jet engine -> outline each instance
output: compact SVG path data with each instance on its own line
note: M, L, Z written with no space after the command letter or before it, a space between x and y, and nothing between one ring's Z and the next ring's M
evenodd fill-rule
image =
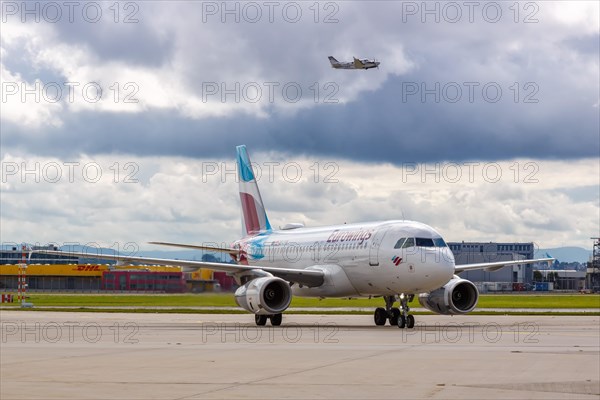
M419 303L429 310L439 314L448 315L466 314L474 309L477 303L479 295L477 288L471 281L454 276L446 285L429 293L423 293L419 295Z
M255 314L262 315L271 315L281 313L289 307L292 297L292 292L289 283L280 278L270 276L253 279L237 289L235 293L235 300L238 305L244 309Z

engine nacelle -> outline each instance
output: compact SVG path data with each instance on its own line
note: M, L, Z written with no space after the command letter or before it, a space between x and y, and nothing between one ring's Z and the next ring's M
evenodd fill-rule
M262 277L253 279L237 289L235 293L235 300L238 305L244 309L250 312L261 315L266 315L279 314L288 308L291 302L292 296L292 292L289 283L280 278L274 277Z
M477 288L472 282L455 276L444 286L429 293L423 293L419 295L419 303L429 310L439 314L450 315L465 314L472 311L476 307L479 295Z

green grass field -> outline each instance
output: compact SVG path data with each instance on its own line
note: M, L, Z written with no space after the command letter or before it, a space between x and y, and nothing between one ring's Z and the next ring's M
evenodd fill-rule
M221 294L179 294L175 295L115 294L90 295L86 294L30 294L28 301L32 303L37 307L112 307L135 306L150 307L236 307L232 293L223 293ZM477 308L549 308L553 309L578 308L588 309L593 308L600 308L600 295L568 294L555 295L551 294L539 295L510 295L481 295L478 304ZM381 298L365 299L318 299L293 297L291 307L344 307L373 308L383 306L384 302ZM414 307L420 307L416 298L410 305ZM3 307L18 307L17 303L3 305Z

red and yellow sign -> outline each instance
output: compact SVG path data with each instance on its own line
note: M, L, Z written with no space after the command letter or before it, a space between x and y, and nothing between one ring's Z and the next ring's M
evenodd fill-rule
M31 264L27 266L26 273L27 276L96 276L101 277L104 271L115 270L142 270L156 272L166 272L181 271L180 267L160 266L132 266L114 267L104 264ZM18 265L6 265L0 265L0 275L5 276L18 275Z

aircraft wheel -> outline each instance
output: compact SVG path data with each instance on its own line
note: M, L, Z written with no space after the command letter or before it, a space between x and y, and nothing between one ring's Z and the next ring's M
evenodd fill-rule
M415 319L413 315L407 315L406 320L406 328L412 329L413 328L414 328L415 323Z
M391 308L390 312L391 314L389 317L389 322L391 326L399 325L398 324L398 320L400 316L400 311L399 309L394 307L395 308Z
M267 325L266 324L268 317L265 315L260 315L256 314L255 317L255 321L256 325L261 326Z
M384 308L380 307L379 307L375 309L374 316L374 321L377 326L384 326L388 318L387 312Z
M271 316L270 317L271 322L272 326L280 326L282 322L282 315L280 312L279 314L275 314Z
M398 319L398 328L402 329L405 328L406 324L406 319L404 315L400 315Z

